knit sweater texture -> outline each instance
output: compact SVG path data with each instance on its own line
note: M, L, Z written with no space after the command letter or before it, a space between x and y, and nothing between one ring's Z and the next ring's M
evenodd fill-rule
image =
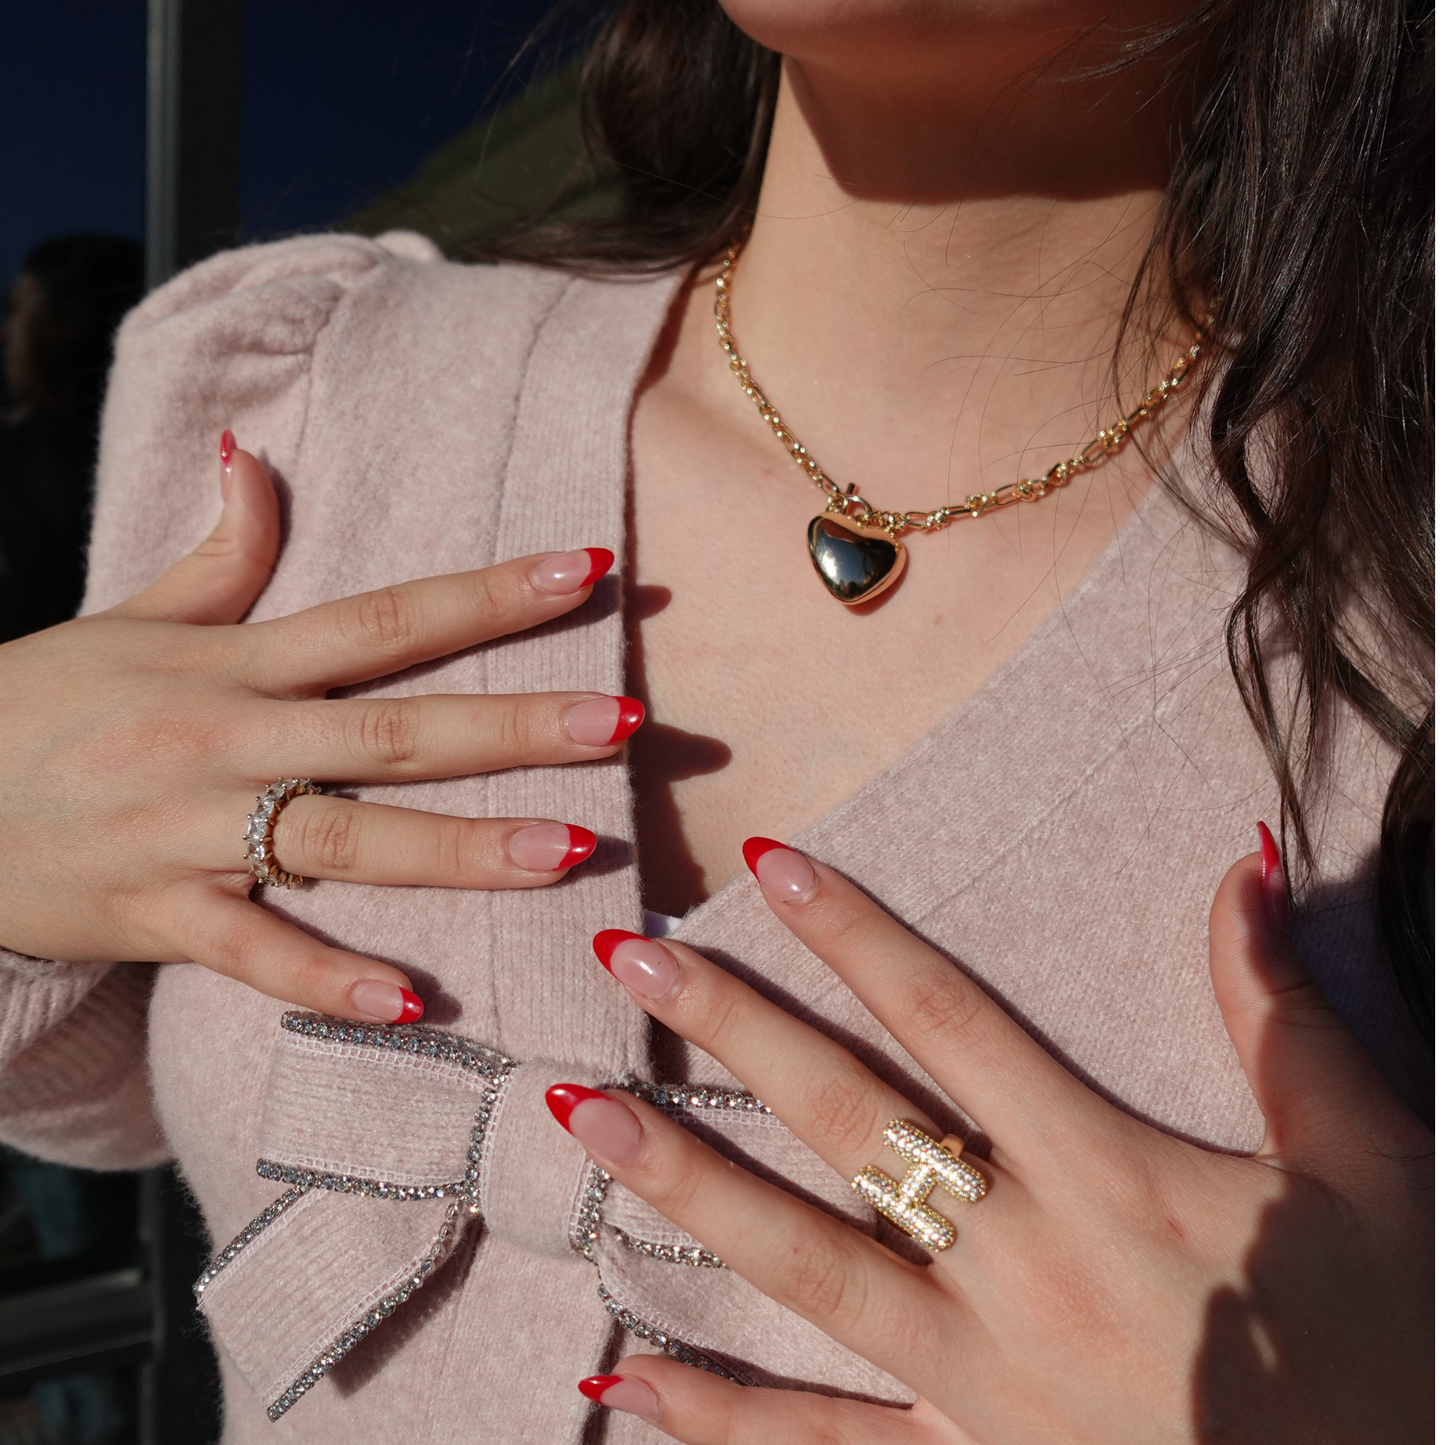
M590 1262L575 1247L590 1174L580 1148L545 1116L540 1093L552 1080L686 1082L695 1092L738 1086L716 1063L687 1045L656 1058L647 1019L590 958L594 932L642 925L627 764L616 760L344 791L350 796L469 816L563 817L599 834L597 855L555 888L497 893L316 883L260 901L319 936L403 967L426 1002L426 1023L516 1060L485 1129L478 1217L463 1213L421 1286L337 1358L274 1424L266 1413L293 1370L410 1272L450 1206L312 1188L219 1275L207 1314L221 1351L229 1445L403 1439L638 1443L656 1436L628 1416L593 1422L574 1382L614 1362L624 1344L598 1283L736 1374L907 1400L906 1390L760 1298L730 1272L619 1254L614 1228ZM86 611L110 607L156 579L216 523L215 439L226 425L273 468L283 496L283 550L252 621L409 578L481 567L521 554L604 544L623 555L632 399L679 279L599 280L528 267L451 265L420 237L397 232L374 241L329 235L228 252L150 295L123 325L105 413ZM849 876L986 987L1056 1057L1122 1109L1211 1148L1248 1152L1261 1142L1261 1118L1219 1017L1207 967L1207 915L1218 880L1278 808L1270 772L1229 674L1223 624L1239 583L1239 562L1156 486L1062 608L988 683L903 758L793 840ZM63 965L0 953L0 1137L42 1157L107 1169L177 1160L219 1251L284 1192L256 1163L269 1156L395 1180L441 1177L461 1155L482 1085L437 1062L285 1031L277 1002L197 966ZM1333 1003L1412 1104L1427 1076L1379 957L1370 903L1378 821L1395 757L1354 720L1338 719L1318 872L1293 932ZM850 1045L942 1125L969 1124L820 962L779 925L744 874L691 913L677 935ZM576 614L350 691L349 696L624 689L621 597L612 576ZM689 1118L745 1158L760 1160L860 1228L881 1228L775 1121L704 1103ZM666 1224L620 1194L605 1217L661 1236Z

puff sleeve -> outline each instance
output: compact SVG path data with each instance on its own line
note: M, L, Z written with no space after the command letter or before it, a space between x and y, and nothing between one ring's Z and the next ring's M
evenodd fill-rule
M229 425L283 472L298 450L306 426L312 354L339 305L388 266L440 259L430 241L396 232L379 240L323 235L226 252L194 267L147 297L120 327L102 424L84 614L108 609L153 582L208 534L220 511L215 454L219 432ZM170 1153L152 1106L147 1056L147 1013L156 967L143 964L66 964L33 959L0 948L0 1139L37 1156L88 1168L137 1168L163 1161Z

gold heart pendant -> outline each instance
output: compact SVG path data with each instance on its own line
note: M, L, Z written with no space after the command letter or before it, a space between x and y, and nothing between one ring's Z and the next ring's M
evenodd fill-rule
M808 546L813 565L831 595L846 605L854 606L880 596L900 575L906 556L905 548L883 529L868 527L841 513L825 513L811 519L808 529Z

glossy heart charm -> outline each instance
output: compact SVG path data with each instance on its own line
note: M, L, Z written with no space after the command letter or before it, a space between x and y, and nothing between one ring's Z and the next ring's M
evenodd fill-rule
M863 525L848 516L838 513L826 513L812 518L808 530L809 552L818 575L831 594L846 605L853 606L878 596L894 582L900 574L906 557L905 549L887 531Z

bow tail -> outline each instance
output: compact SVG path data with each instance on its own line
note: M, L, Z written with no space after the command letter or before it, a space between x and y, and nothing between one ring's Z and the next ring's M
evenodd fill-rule
M470 1210L466 1198L403 1200L369 1197L343 1197L329 1189L301 1184L287 1190L216 1257L194 1288L214 1339L265 1403L270 1420L276 1420L416 1290L449 1253ZM347 1251L334 1250L340 1211L344 1211Z

